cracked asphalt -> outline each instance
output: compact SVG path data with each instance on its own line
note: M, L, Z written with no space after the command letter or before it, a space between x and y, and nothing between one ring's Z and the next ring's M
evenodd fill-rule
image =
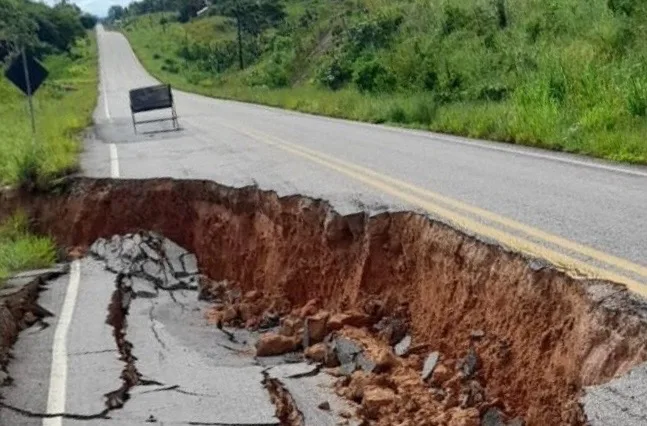
M95 117L95 138L88 140L81 160L84 173L90 176L136 178L162 177L211 179L234 187L255 184L283 195L298 193L329 200L340 213L409 209L434 214L411 199L366 184L301 157L286 154L286 142L364 167L417 187L414 192L434 190L432 198L447 207L465 203L605 253L633 263L630 271L610 265L624 274L645 283L647 241L644 237L647 220L647 168L621 166L574 156L524 148L324 118L175 92L182 131L146 133L165 129L159 125L142 128L140 134L133 134L128 105L128 89L156 83L138 63L124 36L98 29L102 87ZM245 352L255 336L239 332L234 341L214 327L207 327L201 314L202 305L191 290L160 291L151 282L135 277L133 286L138 295L129 308L127 333L142 381L130 390L130 398L121 409L109 411L108 418L98 418L105 410L105 394L121 387L123 368L110 324L106 324L107 308L115 288L115 275L96 260L87 258L80 261L80 283L66 340L65 416L45 416L50 384L53 343L70 276L62 276L50 282L39 303L55 314L46 329L30 328L20 335L9 370L15 384L2 390L0 425L156 424L271 425L278 423L271 400L262 384L263 372L280 379L301 410L306 424L318 425L335 424L336 420L315 407L324 399L328 399L334 411L344 406L324 389L330 378L322 374L291 378L295 371L279 367L281 359L257 361ZM644 367L605 387L591 388L583 402L594 424L646 425L647 407L640 398L647 392ZM531 241L607 269L607 257L591 256L527 234ZM473 209L465 214L479 223L505 228ZM504 229L518 237L523 231Z
M68 332L66 354L65 410L62 414L49 411L47 399L53 385L49 378L53 343L59 327L60 315L48 319L51 326L42 329L36 325L21 334L13 352L19 355L9 364L9 374L15 380L11 386L2 388L3 398L0 403L0 425L70 425L74 424L111 425L155 424L166 425L280 425L275 406L264 383L266 377L276 378L294 397L307 425L334 425L341 420L337 413L348 410L349 406L331 391L332 377L319 372L319 366L302 362L285 364L283 357L258 359L253 356L256 335L245 330L221 330L206 323L204 313L209 304L198 300L197 271L192 255L167 240L162 244L147 243L148 239L131 236L123 239L101 240L92 247L93 256L80 260L80 283L73 316ZM62 312L69 274L50 281L40 300L40 305L53 312ZM333 409L325 412L316 407L327 400ZM158 247L161 257L155 252L140 250L144 247ZM114 332L123 321L123 334ZM126 378L135 377L134 383L129 383Z

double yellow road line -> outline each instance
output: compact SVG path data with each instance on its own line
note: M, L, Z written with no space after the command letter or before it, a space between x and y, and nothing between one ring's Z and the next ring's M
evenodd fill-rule
M273 136L222 124L227 128L247 136L257 141L306 159L326 168L337 172L424 210L469 232L494 240L511 249L546 260L573 276L608 280L624 284L634 292L647 297L647 267L541 230L483 209L428 190L378 172L284 140ZM606 267L601 267L581 259L590 259ZM642 283L632 277L646 278Z

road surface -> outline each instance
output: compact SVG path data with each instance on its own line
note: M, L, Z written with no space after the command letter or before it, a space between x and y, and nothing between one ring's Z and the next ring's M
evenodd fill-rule
M647 168L619 165L580 157L515 146L319 117L242 103L217 100L175 91L175 97L182 130L162 132L169 124L151 124L134 134L128 103L128 89L157 83L140 65L122 34L97 30L100 53L100 97L95 116L96 137L88 142L82 158L83 172L89 176L131 178L167 177L209 179L231 186L254 185L286 195L297 193L327 199L340 213L412 209L456 225L469 232L590 275L620 280L642 295L647 295ZM13 376L23 378L5 400L24 411L0 410L1 424L66 425L82 423L81 417L98 413L103 408L103 393L117 386L122 364L117 362L113 337L103 315L114 288L114 277L88 258L76 263L70 276L58 278L42 296L41 302L56 315L50 328L21 336L15 351L28 355L12 362ZM172 366L195 362L201 371L205 359L216 359L221 368L231 369L210 393L169 397L169 389L144 389L134 395L132 403L112 421L94 420L89 424L137 424L150 419L162 424L276 424L271 403L261 387L259 366L212 344L218 341L192 314L163 298L154 302L156 312L146 306L131 312L132 338L138 338L138 356L163 388L173 387L194 370L184 365L175 373ZM245 383L248 398L234 393L218 407L203 399L232 392ZM43 418L42 413L55 413L62 406L68 417Z
M98 138L84 155L83 164L86 173L95 176L117 176L125 178L169 177L211 179L227 185L239 186L255 184L283 195L298 193L328 199L341 214L366 209L373 211L409 209L419 210L460 226L469 231L593 275L633 282L635 288L647 281L647 168L610 164L581 157L495 143L478 141L314 116L242 103L218 100L175 91L182 132L134 135L129 109L128 89L157 83L141 66L123 35L99 29L101 93L95 118ZM163 125L155 124L140 130L159 130Z

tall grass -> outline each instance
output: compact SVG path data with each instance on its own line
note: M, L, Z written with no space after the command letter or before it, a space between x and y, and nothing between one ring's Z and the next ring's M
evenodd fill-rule
M232 68L219 72L209 69L210 46L231 38L231 29L223 18L211 17L186 24L172 23L164 30L148 17L136 18L123 29L143 64L153 75L182 89L212 96L260 103L308 112L379 123L383 122L590 155L623 162L647 164L647 43L647 5L637 0L396 0L356 0L334 3L317 0L286 0L289 17L285 27L261 37L261 53L254 64L242 72ZM192 61L177 56L181 45L200 44L204 57ZM323 84L321 76L340 79L334 86Z
M3 281L12 272L27 269L46 267L54 263L56 256L55 247L51 239L44 237L40 237L30 234L28 227L28 219L24 213L19 212L2 223L0 223L0 287Z
M77 156L81 148L80 133L91 124L91 119L97 96L97 53L95 37L91 36L79 41L69 54L50 56L44 62L51 75L34 97L37 134L33 140L26 99L22 94L3 77L0 77L0 117L2 121L0 128L0 185L10 185L33 179L44 180L74 169L78 166Z

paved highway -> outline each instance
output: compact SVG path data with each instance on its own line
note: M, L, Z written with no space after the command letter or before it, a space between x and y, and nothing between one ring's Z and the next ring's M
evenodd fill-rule
M100 97L95 116L96 137L88 141L81 163L86 175L128 178L166 177L211 179L232 186L254 185L286 195L298 193L329 200L340 213L412 209L452 223L472 233L587 274L623 281L642 296L647 294L647 168L624 166L575 156L507 145L306 115L271 108L175 92L182 130L162 132L170 124L151 124L134 134L128 103L129 89L157 83L140 65L123 35L97 28L100 55ZM51 328L22 335L15 350L22 355L11 363L12 375L19 379L4 401L24 411L0 410L0 424L75 425L85 416L96 416L103 408L103 392L116 388L122 364L117 361L112 333L103 315L114 288L114 277L88 258L73 265L71 274L52 283L40 302L55 314ZM139 424L146 420L169 424L276 424L272 406L261 384L259 366L217 347L219 337L203 327L200 318L163 298L131 311L129 337L137 339L136 354L145 373L156 372L144 378L163 381L160 389L144 389L109 421L98 419L90 423ZM202 371L201 363L213 357L237 376L195 395L171 393L184 378L182 371ZM233 394L241 383L249 383L248 396ZM218 394L220 411L206 399ZM249 410L245 401L253 396L255 410ZM65 411L67 418L44 416ZM173 371L173 365L182 365L184 370ZM307 389L297 394L308 396Z
M647 279L647 168L619 165L575 156L501 144L320 117L243 103L218 100L176 91L175 96L182 131L134 135L129 109L128 89L157 83L141 66L123 35L99 28L98 32L101 72L101 93L95 118L98 140L91 144L84 156L83 165L88 175L139 178L166 176L180 178L204 178L235 186L255 184L283 195L298 193L330 200L342 214L364 209L376 212L384 210L415 209L460 226L469 231L589 274L627 282L644 295L642 285ZM142 132L170 128L170 123L140 128Z

